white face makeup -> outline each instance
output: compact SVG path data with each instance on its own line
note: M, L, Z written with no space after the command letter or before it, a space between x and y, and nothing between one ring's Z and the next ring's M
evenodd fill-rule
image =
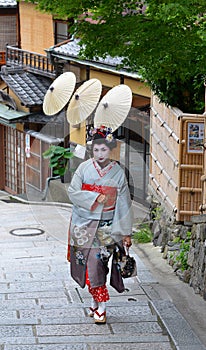
M108 147L104 144L95 144L93 148L93 152L94 158L100 165L101 166L105 165L107 163L110 156L110 148Z

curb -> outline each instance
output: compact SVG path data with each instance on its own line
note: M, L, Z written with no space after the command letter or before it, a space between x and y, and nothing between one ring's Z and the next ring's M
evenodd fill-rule
M160 322L165 329L170 338L172 343L176 350L206 350L206 347L201 343L199 339L191 328L189 324L185 319L180 313L171 301L165 300L150 300L149 302L153 310L156 314Z
M54 206L65 207L72 208L72 204L68 203L54 202L49 202L41 201L43 202L37 201L33 201L24 199L17 196L10 195L9 198L13 199L13 202L16 202L24 204L39 205Z

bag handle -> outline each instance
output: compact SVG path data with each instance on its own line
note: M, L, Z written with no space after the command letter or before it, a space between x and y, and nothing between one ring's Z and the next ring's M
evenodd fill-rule
M123 245L126 257L127 256L129 256L129 247L125 245Z

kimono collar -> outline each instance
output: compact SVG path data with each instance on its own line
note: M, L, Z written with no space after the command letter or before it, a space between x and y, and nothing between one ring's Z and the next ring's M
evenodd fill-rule
M100 166L97 161L93 158L92 161L93 159L93 164L98 173L100 177L102 177L107 174L116 163L115 161L111 161L106 167L102 168Z

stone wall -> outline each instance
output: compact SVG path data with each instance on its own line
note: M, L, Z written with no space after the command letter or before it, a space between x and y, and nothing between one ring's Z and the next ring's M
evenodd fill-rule
M191 270L190 284L194 289L196 293L200 293L206 301L206 215L201 215L192 217L192 223L193 221L192 230L191 245L188 257L188 264Z
M153 235L153 245L161 247L162 254L164 259L167 259L168 263L172 266L173 270L182 281L189 284L193 289L195 293L201 295L206 301L206 215L193 216L190 223L184 225L176 222L163 208L159 207L159 212L153 219L152 229Z

